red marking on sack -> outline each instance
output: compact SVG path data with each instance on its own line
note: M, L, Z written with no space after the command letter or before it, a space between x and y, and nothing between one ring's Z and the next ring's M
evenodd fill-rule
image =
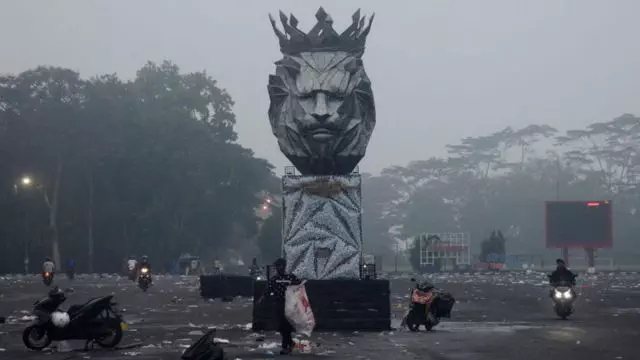
M306 295L306 292L301 292L300 297L302 299L300 299L304 308L305 312L309 310L310 306L310 304Z

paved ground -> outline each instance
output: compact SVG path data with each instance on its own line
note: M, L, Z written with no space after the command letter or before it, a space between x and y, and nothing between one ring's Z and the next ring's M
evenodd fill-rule
M320 344L315 350L315 355L299 355L291 358L314 357L340 359L395 359L452 360L461 359L524 360L545 358L571 360L638 359L640 332L640 275L636 273L582 277L575 316L568 321L556 320L547 295L544 274L494 275L459 275L437 276L432 279L438 286L454 293L458 300L451 321L444 322L432 333L411 333L404 331L377 333L318 333L313 335L314 341ZM231 343L226 346L229 359L257 359L274 357L278 339L273 332L261 336L250 331L251 304L249 299L237 299L231 303L204 300L199 297L196 278L157 277L156 286L147 293L142 293L133 283L115 276L85 276L71 283L65 279L58 280L61 287L72 287L75 291L68 296L67 305L83 302L93 296L114 293L130 326L122 345L138 345L127 349L89 352L51 350L41 353L27 351L21 343L21 332L27 322L32 302L44 296L46 289L37 277L0 277L0 316L8 316L8 323L0 326L0 359L132 359L179 359L184 349L210 327L219 328L218 337ZM393 301L398 318L406 301L405 295L409 286L408 276L392 278ZM83 343L71 343L71 348L81 348Z

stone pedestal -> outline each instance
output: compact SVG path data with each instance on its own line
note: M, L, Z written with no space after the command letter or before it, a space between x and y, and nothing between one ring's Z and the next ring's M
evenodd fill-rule
M322 176L287 175L283 176L283 199L282 203L283 219L283 250L287 263L287 270L300 278L317 280L336 279L358 279L360 275L360 267L362 244L361 176L357 173L348 175Z

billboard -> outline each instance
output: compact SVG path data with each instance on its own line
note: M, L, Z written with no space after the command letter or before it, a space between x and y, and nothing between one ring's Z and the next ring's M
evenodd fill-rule
M545 206L545 235L547 248L611 248L613 241L612 210L612 203L608 200L600 201L546 201Z

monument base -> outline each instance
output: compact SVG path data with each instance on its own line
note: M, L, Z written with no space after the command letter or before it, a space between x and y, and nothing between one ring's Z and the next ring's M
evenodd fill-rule
M219 298L219 299L238 296L247 297L253 296L254 291L253 286L254 281L252 277L248 276L230 275L202 275L200 278L200 293L203 298L215 299Z
M306 288L310 303L315 316L316 324L315 331L387 331L391 329L390 283L386 280L333 279L335 280L307 280ZM275 310L272 303L266 299L260 304L256 304L257 300L264 294L266 287L266 281L258 281L254 283L253 331L276 331L278 326L275 316Z
M285 175L282 179L283 199L282 203L283 217L283 252L286 256L288 272L305 279L358 279L362 254L362 229L361 178L360 174L347 174L349 175L319 176Z

